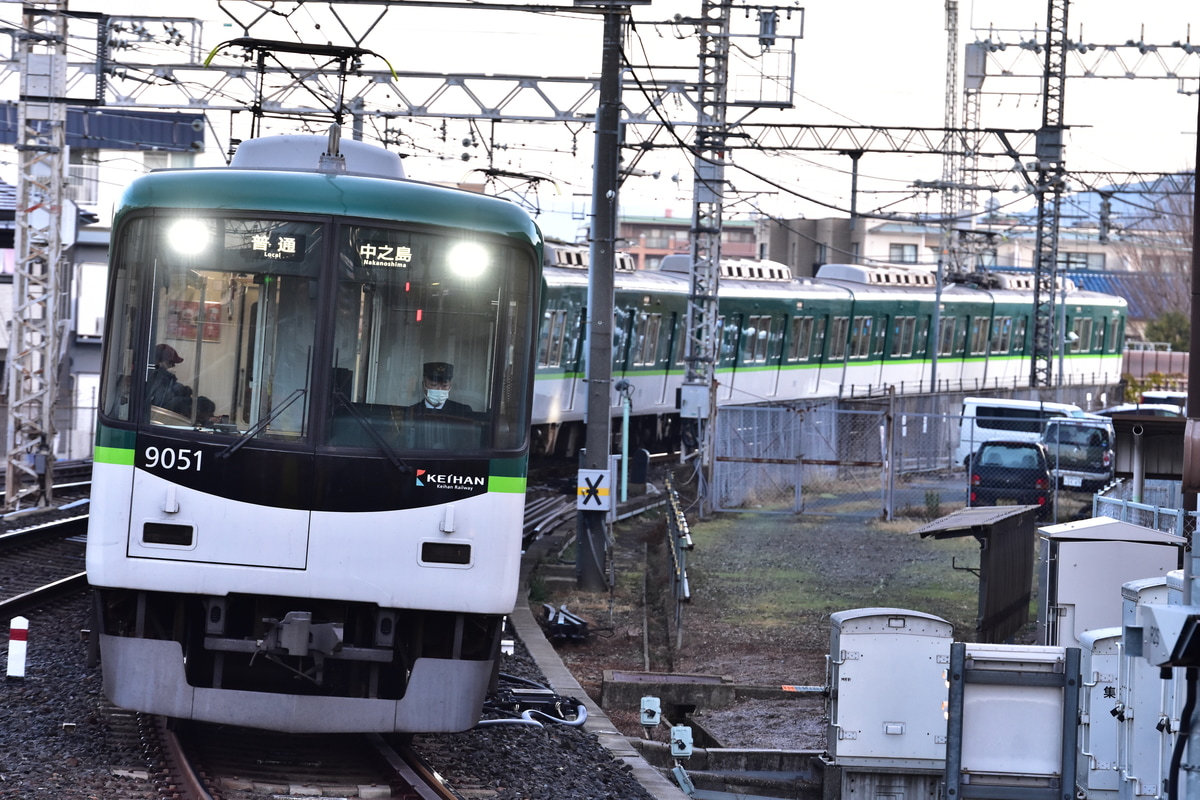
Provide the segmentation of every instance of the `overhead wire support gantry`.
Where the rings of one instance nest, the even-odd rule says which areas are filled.
[[[1061,352],[1061,332],[1056,315],[1058,280],[1058,234],[1066,170],[1063,148],[1063,113],[1066,77],[1067,23],[1069,0],[1048,0],[1044,70],[1042,127],[1039,131],[1036,152],[1036,169],[1037,221],[1034,307],[1035,311],[1033,353],[1031,364],[1030,387],[1053,386],[1053,356]]]
[[[18,106],[18,172],[14,246],[13,317],[6,376],[9,411],[6,472],[6,505],[13,510],[32,500],[43,506],[52,502],[54,413],[65,324],[69,316],[65,311],[64,197],[67,111],[66,84],[67,49],[66,0],[27,3],[23,9],[23,31],[17,36],[21,87]]]

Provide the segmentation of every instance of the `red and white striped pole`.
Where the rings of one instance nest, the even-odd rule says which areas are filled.
[[[8,650],[7,679],[23,679],[25,675],[25,669],[27,652],[28,618],[18,616],[12,619],[10,623],[9,646]]]

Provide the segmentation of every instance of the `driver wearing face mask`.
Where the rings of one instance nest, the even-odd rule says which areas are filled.
[[[445,362],[428,362],[423,365],[423,377],[422,386],[424,395],[421,401],[409,408],[413,417],[442,414],[463,416],[471,414],[472,409],[469,405],[449,399],[453,373],[453,365]]]

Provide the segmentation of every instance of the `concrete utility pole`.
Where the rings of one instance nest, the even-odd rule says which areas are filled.
[[[18,106],[18,172],[12,331],[9,348],[8,381],[9,424],[7,442],[6,504],[12,510],[33,496],[41,506],[51,504],[53,487],[53,415],[58,388],[59,350],[68,314],[61,304],[64,275],[63,207],[66,143],[66,0],[59,2],[34,2],[24,5],[23,30],[18,42],[21,82]]]
[[[608,588],[607,568],[609,559],[608,513],[616,499],[613,489],[614,477],[609,467],[611,440],[613,305],[618,196],[621,95],[620,81],[622,28],[629,6],[612,4],[605,13],[600,97],[595,126],[595,153],[587,313],[588,371],[586,449],[578,480],[577,555],[577,578],[579,589],[601,591]]]

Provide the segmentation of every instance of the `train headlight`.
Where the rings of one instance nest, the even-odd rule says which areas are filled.
[[[490,265],[489,250],[482,245],[474,242],[462,242],[452,247],[448,253],[447,262],[450,271],[458,276],[466,278],[476,278],[483,274]]]
[[[173,249],[182,255],[195,255],[207,249],[212,238],[210,227],[206,222],[195,219],[180,219],[172,224],[168,232],[168,242]]]

